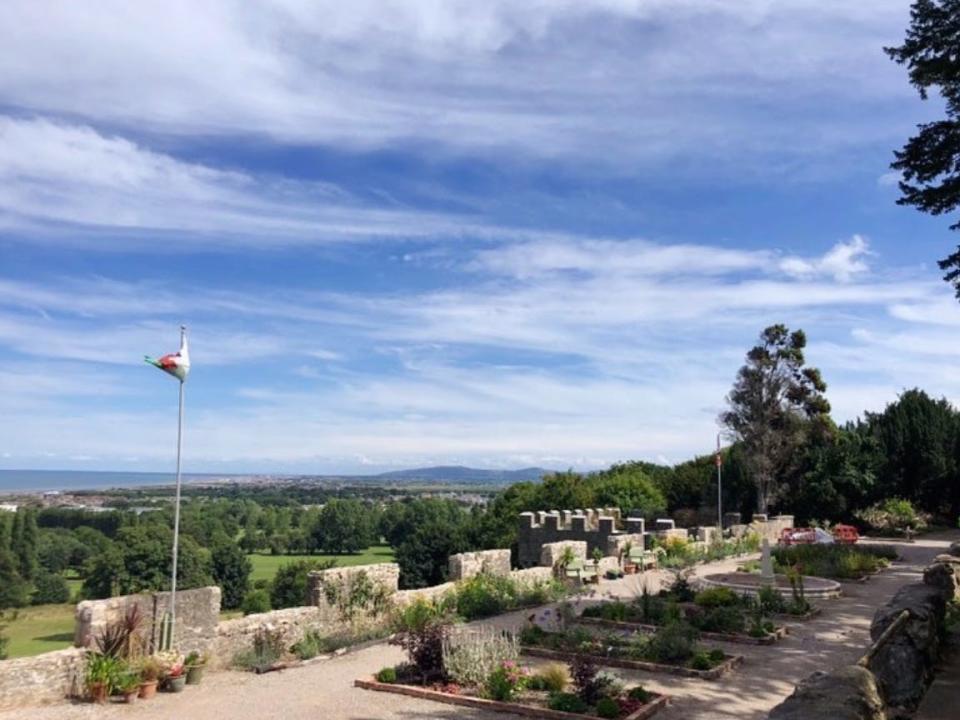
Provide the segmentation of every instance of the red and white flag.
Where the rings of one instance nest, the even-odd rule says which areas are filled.
[[[187,342],[185,328],[181,328],[181,342],[180,349],[175,353],[168,354],[156,359],[149,356],[144,356],[146,362],[160,369],[177,378],[181,383],[185,381],[190,369],[190,362]]]

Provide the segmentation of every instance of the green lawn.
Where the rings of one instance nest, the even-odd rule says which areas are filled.
[[[55,605],[41,605],[20,609],[15,620],[9,623],[5,632],[10,637],[9,654],[10,658],[29,656],[70,647],[73,642],[74,620],[74,604],[57,604]]]
[[[10,638],[9,658],[29,656],[70,647],[73,641],[74,619],[74,604],[58,604],[28,607],[19,610],[16,619],[8,623],[5,633]],[[392,547],[385,545],[375,545],[360,553],[343,555],[278,556],[258,554],[248,555],[254,567],[250,580],[272,579],[280,565],[302,559],[336,559],[339,566],[352,566],[395,561]],[[68,577],[72,593],[76,591],[81,583],[78,577]],[[237,611],[223,612],[223,619],[239,615]]]
[[[321,560],[332,559],[336,560],[338,566],[350,566],[394,562],[394,551],[389,545],[375,545],[360,553],[344,555],[299,555],[295,556],[256,554],[247,555],[253,564],[251,581],[263,579],[273,579],[278,568],[284,564],[303,559],[317,559]]]

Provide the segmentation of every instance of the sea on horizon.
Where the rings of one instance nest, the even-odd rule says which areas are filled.
[[[0,494],[86,490],[101,490],[140,487],[172,485],[175,481],[174,473],[111,471],[20,470],[12,470],[0,469]],[[183,475],[184,483],[215,479],[226,475],[192,473]]]

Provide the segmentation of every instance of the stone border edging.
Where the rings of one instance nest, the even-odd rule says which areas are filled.
[[[710,587],[725,587],[742,594],[756,595],[761,586],[757,585],[726,582],[715,580],[708,575],[697,579],[704,585]],[[820,580],[831,583],[836,586],[826,589],[811,589],[805,588],[804,593],[806,597],[810,597],[816,599],[833,599],[842,596],[842,587],[841,582],[827,578],[817,578]],[[734,573],[718,573],[718,575],[728,575]]]
[[[448,704],[475,708],[492,711],[509,713],[550,720],[597,720],[597,716],[565,712],[507,702],[441,692],[437,690],[401,684],[382,683],[374,679],[368,680],[358,679],[353,682],[355,687],[376,691],[391,693]],[[670,696],[662,694],[651,693],[657,697],[626,717],[621,720],[646,720],[668,704]]]
[[[669,665],[645,661],[616,658],[584,653],[569,652],[529,646],[521,646],[521,653],[532,656],[569,662],[578,656],[587,658],[599,665],[651,672],[663,673],[708,680],[715,680],[731,671],[744,660],[742,655],[726,655],[727,659],[719,665],[707,670],[697,670],[683,666]]]
[[[723,642],[752,645],[772,645],[787,635],[788,631],[786,627],[778,626],[773,633],[769,633],[762,637],[754,637],[747,634],[735,634],[706,631],[700,631],[701,639]],[[619,629],[656,633],[661,626],[650,624],[616,621],[599,618],[585,617],[579,616],[577,622],[584,624],[608,627]]]

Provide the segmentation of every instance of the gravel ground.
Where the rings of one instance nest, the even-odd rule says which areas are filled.
[[[399,662],[403,656],[398,648],[382,644],[306,666],[259,676],[247,673],[226,672],[209,675],[201,688],[189,688],[182,694],[159,694],[154,700],[129,706],[117,704],[95,706],[84,703],[67,703],[0,712],[0,720],[70,720],[84,718],[127,718],[150,719],[187,717],[204,720],[271,718],[323,720],[440,719],[486,720],[505,716],[354,688],[353,679],[369,676],[383,666]],[[769,710],[791,692],[795,683],[813,671],[856,661],[869,643],[869,625],[875,609],[889,598],[900,585],[917,580],[922,567],[959,535],[955,533],[901,545],[903,560],[864,583],[845,583],[842,598],[820,602],[825,610],[820,617],[801,623],[791,623],[789,637],[774,646],[729,645],[725,649],[745,656],[745,663],[726,677],[710,682],[625,670],[614,671],[626,681],[643,683],[649,689],[670,694],[674,698],[669,708],[657,715],[658,720],[707,720],[731,718],[761,720]],[[667,574],[649,573],[601,584],[599,594],[629,597],[640,590],[641,577],[655,587]],[[502,627],[519,627],[529,611],[494,618],[491,622]],[[697,574],[731,571],[736,563],[729,561],[698,567]]]

